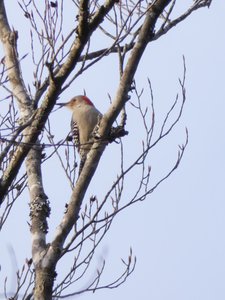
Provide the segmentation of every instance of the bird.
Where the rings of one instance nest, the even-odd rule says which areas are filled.
[[[87,155],[91,148],[94,142],[94,131],[97,131],[96,127],[100,122],[102,115],[100,111],[96,108],[92,102],[87,96],[83,95],[79,95],[72,98],[69,102],[63,103],[56,103],[62,107],[66,107],[72,111],[71,128],[73,139],[74,144],[80,156],[79,176],[80,175],[86,161]]]

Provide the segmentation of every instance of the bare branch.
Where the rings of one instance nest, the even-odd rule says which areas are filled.
[[[0,37],[5,53],[5,62],[7,69],[8,77],[13,89],[14,94],[17,98],[18,104],[20,108],[21,118],[26,118],[30,117],[31,111],[31,101],[27,93],[21,74],[20,66],[18,58],[17,46],[18,32],[11,30],[9,26],[4,5],[4,1],[0,1]]]
[[[203,7],[209,7],[211,4],[212,0],[202,0],[198,1],[195,1],[191,7],[184,13],[180,16],[172,21],[168,22],[166,26],[165,27],[165,22],[161,27],[158,31],[157,31],[153,40],[157,40],[160,37],[165,34],[171,29],[181,22],[183,21],[188,17],[195,11]],[[171,11],[169,11],[168,15],[168,17],[171,12],[174,6],[175,2],[174,3],[171,8]]]

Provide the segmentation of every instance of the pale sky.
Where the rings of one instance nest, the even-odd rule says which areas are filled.
[[[120,288],[112,290],[104,290],[75,297],[73,299],[112,300],[116,299],[169,300],[225,300],[225,241],[224,237],[225,223],[225,186],[224,182],[225,162],[225,126],[224,122],[225,102],[225,86],[224,82],[225,72],[225,39],[224,35],[225,21],[225,2],[221,0],[214,0],[210,9],[203,9],[197,12],[163,37],[149,45],[138,70],[136,79],[140,89],[145,86],[145,97],[148,97],[147,86],[147,77],[151,78],[159,119],[173,101],[179,89],[178,78],[182,76],[182,54],[186,59],[187,74],[186,79],[187,98],[183,115],[168,141],[156,149],[148,162],[153,168],[155,178],[161,174],[165,174],[176,160],[178,146],[185,142],[185,126],[189,132],[189,143],[179,168],[152,194],[144,201],[129,208],[116,217],[110,230],[96,253],[96,266],[105,256],[107,266],[103,280],[104,284],[113,280],[122,270],[121,258],[126,259],[131,246],[137,258],[136,270]],[[29,221],[28,198],[24,197],[15,207],[0,237],[0,263],[2,270],[0,274],[0,291],[2,292],[6,270],[10,269],[7,264],[12,264],[11,258],[8,252],[9,247],[13,247],[16,253],[16,260],[19,268],[30,254],[30,240],[29,229],[26,222]],[[82,93],[84,89],[102,113],[107,110],[108,105],[107,94],[115,95],[117,84],[107,74],[114,70],[113,59],[105,59],[99,67],[81,78],[66,93],[64,98]],[[101,197],[110,185],[111,181],[107,180],[108,174],[118,172],[108,163],[117,158],[113,153],[118,151],[118,145],[109,145],[105,152],[95,179],[87,193],[87,197],[93,194]],[[57,201],[70,194],[67,182],[59,182],[58,175],[53,172],[53,163],[49,162],[49,167],[44,175],[47,180],[45,185],[50,201]],[[137,121],[128,116],[128,126],[129,136],[124,138],[125,149],[129,160],[133,150],[141,140]],[[54,229],[60,219],[65,200],[64,202],[53,206],[52,216],[55,220],[50,222],[50,230]],[[68,111],[60,112],[68,122],[67,127],[59,126],[59,136],[63,137],[69,131],[70,115]],[[125,202],[135,182],[135,177],[128,180],[124,197]],[[54,194],[52,190],[56,184],[60,186],[59,197]],[[14,226],[18,227],[21,234],[15,234]],[[7,280],[13,288],[14,283],[13,278]],[[58,111],[54,116],[56,120],[60,116]],[[137,139],[132,138],[137,134]],[[68,100],[63,98],[61,102]]]

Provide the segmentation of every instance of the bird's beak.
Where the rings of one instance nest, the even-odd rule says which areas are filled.
[[[64,106],[68,103],[56,103],[56,105],[63,106]]]
[[[66,102],[64,103],[57,103],[55,104],[61,107],[65,106],[69,103]]]

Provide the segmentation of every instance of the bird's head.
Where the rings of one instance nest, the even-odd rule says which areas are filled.
[[[58,103],[56,104],[62,107],[66,107],[70,109],[71,110],[73,110],[80,106],[86,105],[93,106],[94,106],[90,99],[88,97],[81,95],[79,95],[74,97],[68,102],[62,103]]]

